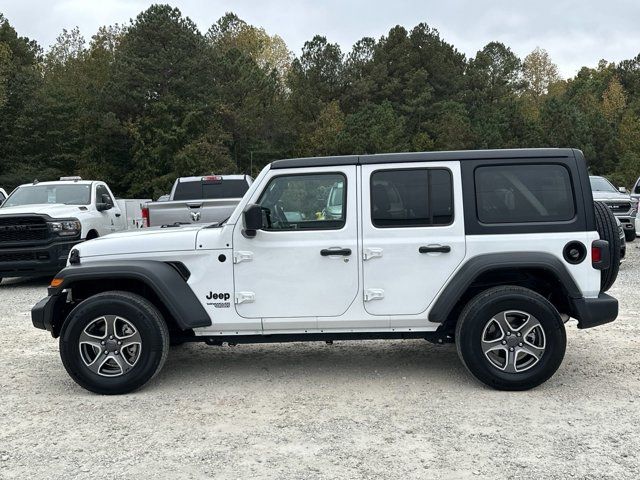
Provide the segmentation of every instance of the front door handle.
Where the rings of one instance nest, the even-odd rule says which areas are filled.
[[[447,245],[431,245],[427,246],[420,246],[419,249],[419,253],[448,253],[451,251],[451,247]]]
[[[352,250],[348,248],[332,248],[330,249],[322,249],[319,253],[323,256],[332,256],[337,255],[346,256],[350,256],[352,252]]]

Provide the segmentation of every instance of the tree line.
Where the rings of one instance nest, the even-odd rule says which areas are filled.
[[[348,53],[321,35],[306,42],[299,57],[293,54],[282,39],[227,13],[204,33],[177,9],[167,5],[153,5],[127,24],[102,27],[87,42],[77,29],[65,30],[46,52],[33,40],[20,36],[0,12],[0,186],[9,189],[24,182],[74,174],[108,181],[118,196],[157,196],[167,192],[177,176],[217,173],[257,173],[267,162],[286,157],[433,150],[572,146],[583,150],[593,173],[609,175],[618,184],[630,186],[640,173],[640,56],[617,63],[601,60],[596,68],[583,67],[574,78],[562,79],[546,51],[538,48],[521,60],[509,47],[496,41],[488,44],[469,59],[424,22],[409,30],[398,25],[381,38],[362,37]]]

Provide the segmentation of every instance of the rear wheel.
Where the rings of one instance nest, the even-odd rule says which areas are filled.
[[[620,238],[615,217],[609,208],[602,202],[594,201],[594,207],[597,233],[598,232],[601,240],[606,240],[609,244],[609,253],[610,257],[609,268],[601,271],[601,292],[606,292],[614,283],[618,274],[620,262]]]
[[[62,361],[68,373],[79,385],[93,392],[103,394],[118,394],[127,393],[139,388],[153,378],[161,369],[167,357],[169,346],[169,334],[166,324],[155,306],[141,296],[126,292],[113,291],[95,295],[85,300],[72,310],[63,326],[60,337],[60,353]]]
[[[566,347],[566,336],[563,322],[555,307],[542,296],[528,289],[515,286],[501,286],[489,289],[479,294],[468,303],[461,313],[456,328],[455,340],[459,356],[467,369],[479,380],[491,387],[502,390],[525,390],[533,388],[548,380],[556,371],[562,362]]]

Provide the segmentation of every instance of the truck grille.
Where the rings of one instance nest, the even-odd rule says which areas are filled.
[[[0,242],[7,242],[7,243],[40,241],[47,240],[49,235],[47,224],[44,218],[37,216],[13,217],[0,217]]]
[[[631,203],[629,202],[617,202],[615,203],[611,202],[607,202],[608,207],[611,209],[614,214],[618,213],[619,214],[627,213],[631,208]]]

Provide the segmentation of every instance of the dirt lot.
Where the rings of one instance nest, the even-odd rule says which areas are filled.
[[[477,383],[463,368],[452,345],[437,347],[422,341],[384,341],[244,346],[229,348],[189,345],[173,349],[162,373],[142,391],[122,397],[102,397],[84,391],[70,380],[60,362],[56,340],[31,326],[29,309],[45,292],[46,281],[6,281],[0,287],[0,479],[53,478],[447,478],[545,478],[634,479],[640,477],[640,295],[640,240],[629,245],[629,257],[612,292],[621,302],[621,315],[615,324],[580,332],[572,321],[568,326],[568,350],[563,366],[550,381],[533,391],[518,393],[496,392]]]

